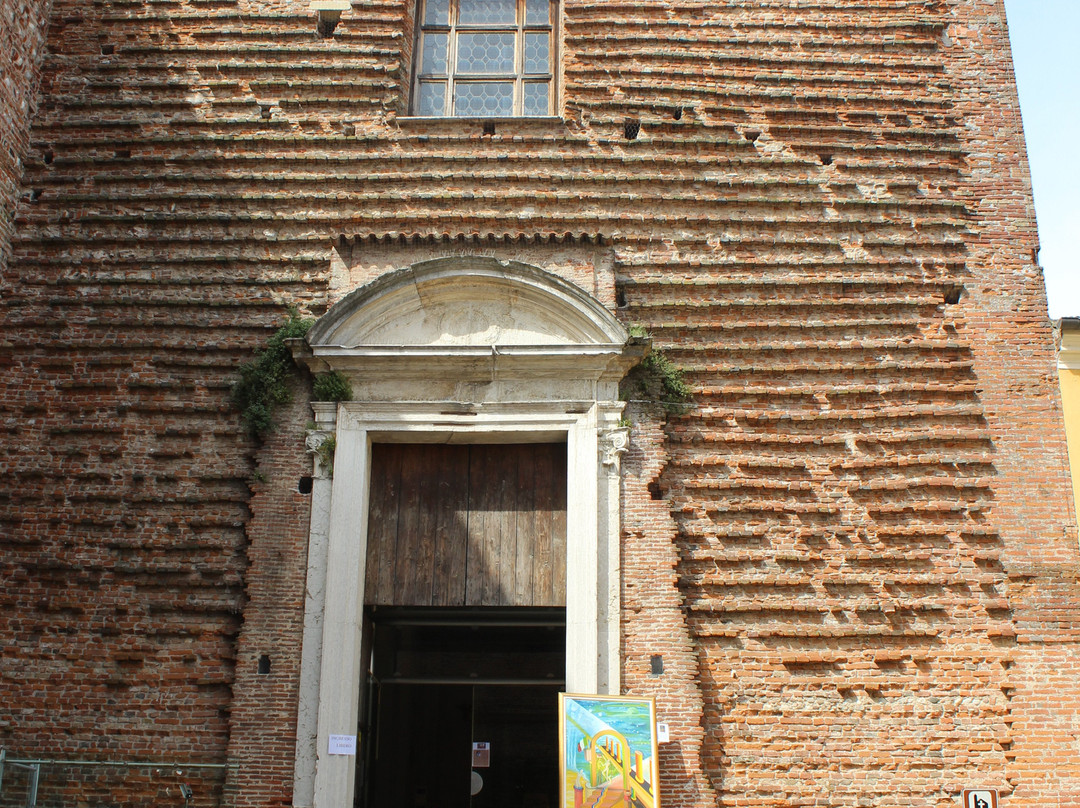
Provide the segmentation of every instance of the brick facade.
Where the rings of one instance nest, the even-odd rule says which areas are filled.
[[[312,317],[400,258],[474,254],[571,267],[602,262],[614,269],[616,289],[589,289],[684,367],[696,393],[690,413],[668,417],[635,403],[631,450],[623,460],[623,686],[629,693],[654,695],[674,735],[661,752],[665,803],[675,808],[750,805],[956,806],[963,787],[998,787],[1006,807],[1080,804],[1078,605],[1080,561],[1026,160],[1001,0],[563,3],[560,119],[502,121],[420,120],[405,117],[414,9],[404,0],[354,0],[331,38],[319,38],[307,0],[51,0],[0,18],[16,67],[0,98],[0,209],[17,213],[0,221],[0,314],[6,327],[0,362],[0,576],[0,743],[15,757],[201,763],[192,805],[291,806],[309,501],[296,485],[312,468],[303,446],[309,382],[301,377],[277,430],[261,445],[246,436],[227,395],[237,368],[282,323],[289,305]],[[148,769],[87,780],[69,769],[43,783],[43,803],[155,805],[175,798],[180,775]],[[29,121],[40,42],[48,14],[48,43],[40,65],[41,103]]]
[[[0,270],[8,263],[17,200],[21,190],[23,159],[28,147],[30,121],[36,106],[39,76],[52,0],[9,0],[0,9],[0,125]]]

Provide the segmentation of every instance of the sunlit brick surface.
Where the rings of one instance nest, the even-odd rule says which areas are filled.
[[[346,293],[331,273],[331,247],[360,251],[374,262],[388,244],[433,256],[478,252],[511,259],[527,248],[606,252],[614,263],[623,321],[644,326],[694,385],[693,410],[669,419],[635,404],[631,452],[624,459],[623,685],[634,694],[653,694],[674,735],[661,754],[666,806],[957,806],[963,787],[998,787],[1004,806],[1080,805],[1077,543],[1028,178],[1001,3],[970,0],[567,2],[561,12],[560,120],[498,121],[492,135],[477,120],[408,121],[413,14],[406,2],[357,1],[330,38],[318,38],[306,0],[53,0],[38,111],[28,132],[6,95],[1,131],[27,165],[20,181],[4,155],[4,206],[19,198],[0,300],[5,327],[0,395],[0,641],[0,744],[18,756],[185,759],[237,765],[227,785],[209,778],[193,805],[290,805],[308,512],[296,481],[311,468],[302,446],[307,392],[301,383],[278,432],[260,449],[245,436],[227,395],[237,367],[283,321],[287,305],[316,316]],[[115,799],[125,805],[160,804],[159,786],[133,779]],[[260,654],[272,656],[272,675],[255,674]],[[665,657],[664,674],[650,674],[650,656]]]

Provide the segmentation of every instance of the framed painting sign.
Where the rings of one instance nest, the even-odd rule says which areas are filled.
[[[566,694],[562,693],[559,698],[561,756],[560,761],[561,793],[560,808],[660,808],[658,789],[658,766],[655,703],[652,698]]]

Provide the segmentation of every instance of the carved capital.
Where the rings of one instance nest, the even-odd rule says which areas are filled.
[[[313,455],[313,473],[316,478],[323,479],[331,478],[333,474],[333,451],[334,433],[328,431],[312,430],[307,433],[305,444],[307,453]]]
[[[630,432],[629,427],[621,427],[601,432],[599,441],[602,463],[613,471],[619,471],[621,455],[626,452],[629,446]]]

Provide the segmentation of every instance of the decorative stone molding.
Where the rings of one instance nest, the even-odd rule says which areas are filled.
[[[629,449],[630,431],[628,427],[620,427],[615,429],[606,430],[601,435],[600,445],[603,465],[610,467],[615,473],[619,470],[621,455]]]
[[[305,444],[307,453],[313,456],[313,474],[316,479],[328,479],[332,477],[333,471],[332,459],[326,457],[324,448],[327,442],[334,440],[334,432],[312,430],[307,433]]]

